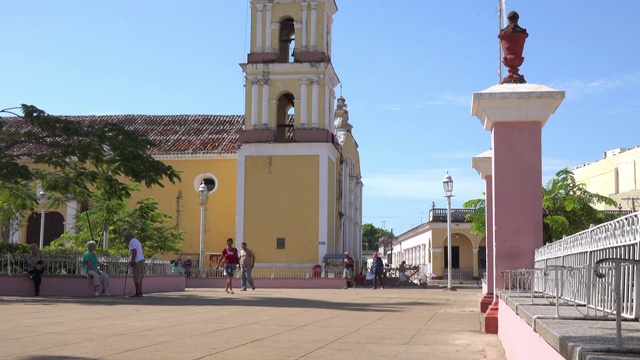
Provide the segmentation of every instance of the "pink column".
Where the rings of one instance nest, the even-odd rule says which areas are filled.
[[[486,273],[487,285],[486,292],[483,287],[483,298],[480,304],[481,313],[485,313],[494,300],[495,288],[495,273],[494,268],[495,246],[493,238],[493,199],[492,166],[493,150],[488,150],[472,158],[472,166],[485,181],[485,222],[486,232],[485,236],[486,242]]]
[[[492,130],[492,144],[494,152],[493,175],[494,217],[493,221],[494,237],[497,251],[496,258],[496,269],[498,275],[504,269],[526,268],[533,268],[535,249],[542,246],[542,191],[541,134],[542,126],[540,122],[505,122],[495,124]],[[503,276],[497,276],[496,282],[499,289],[503,287],[504,280]]]
[[[507,269],[533,267],[535,248],[542,246],[542,187],[541,134],[543,126],[564,99],[564,91],[555,90],[542,85],[528,84],[507,84],[495,86],[473,95],[472,115],[478,117],[486,130],[491,131],[493,156],[492,180],[493,200],[493,239],[495,243],[495,283],[496,291],[502,289],[504,285],[500,271]]]

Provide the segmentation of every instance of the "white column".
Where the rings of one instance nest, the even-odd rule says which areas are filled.
[[[311,40],[311,51],[316,51],[317,49],[317,38],[316,40],[317,34],[316,36],[317,31],[316,27],[317,27],[317,4],[318,3],[315,2],[311,3]]]
[[[13,219],[12,221],[11,219],[10,224],[11,234],[10,243],[20,243],[21,238],[22,228],[24,226],[18,226]],[[22,224],[22,221],[19,221],[19,224]],[[15,232],[12,230],[17,229]]]
[[[65,221],[65,232],[67,233],[71,233],[76,222],[77,205],[77,201],[75,200],[70,200],[67,204],[66,216]]]
[[[324,11],[323,22],[323,29],[326,29],[322,32],[323,36],[323,41],[322,46],[327,46],[328,44],[327,42],[328,30],[331,29],[328,23],[328,17],[329,15],[325,12]],[[328,48],[324,48],[325,51],[328,55]]]
[[[324,124],[323,128],[326,129],[331,130],[331,125],[329,124],[330,112],[330,89],[328,85],[325,80],[324,103]]]
[[[329,24],[327,26],[328,31],[327,29],[326,35],[327,39],[326,44],[327,48],[325,49],[325,53],[330,57],[331,57],[332,43],[332,32],[333,20],[334,19],[330,18],[328,20]]]
[[[311,108],[312,113],[312,128],[318,128],[318,121],[319,99],[318,100],[319,93],[319,85],[320,81],[317,77],[312,79],[312,110]]]
[[[335,125],[334,121],[335,117],[335,92],[333,89],[329,89],[328,95],[329,93],[330,95],[329,104],[328,108],[329,112],[328,126],[329,130],[333,133],[335,130]]]
[[[297,110],[301,108],[301,99],[294,98],[293,102],[294,102],[293,108],[294,110],[294,128],[296,128],[296,129],[300,127],[300,117],[299,110]]]
[[[255,51],[258,52],[262,52],[263,24],[263,8],[264,4],[258,3],[260,4],[256,4],[257,11],[256,16],[257,16],[256,21],[256,40],[255,38],[256,43],[256,47]]]
[[[307,50],[307,14],[308,10],[307,8],[308,4],[307,2],[303,2],[302,4],[301,2],[302,9],[301,20],[302,24],[301,45],[302,50],[305,51]]]
[[[273,4],[270,3],[266,4],[266,15],[265,24],[266,36],[265,43],[266,41],[265,51],[270,52],[273,50],[272,47],[271,34],[273,25],[275,25],[279,26],[279,24],[273,24],[271,23],[272,5]]]
[[[251,115],[250,113],[251,128],[253,129],[257,128],[259,115],[258,110],[258,105],[259,87],[260,79],[257,77],[253,77],[251,80],[252,87],[251,104]]]
[[[308,100],[307,89],[309,82],[307,78],[302,78],[300,81],[301,88],[300,95],[301,93],[300,114],[300,128],[307,128],[307,112],[308,114],[307,107]]]
[[[262,115],[261,119],[262,123],[262,128],[269,128],[269,117],[268,113],[269,107],[269,85],[270,83],[268,78],[264,78],[262,81],[263,85],[262,90]]]

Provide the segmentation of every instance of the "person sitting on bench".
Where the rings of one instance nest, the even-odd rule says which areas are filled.
[[[94,296],[107,296],[111,295],[107,292],[107,290],[110,284],[110,280],[107,274],[98,269],[98,265],[107,266],[107,264],[99,261],[95,252],[96,246],[96,242],[92,240],[87,243],[87,247],[88,251],[84,254],[83,259],[83,263],[86,267],[86,273],[92,277],[94,286]],[[102,292],[100,293],[98,292],[98,288],[102,285]]]

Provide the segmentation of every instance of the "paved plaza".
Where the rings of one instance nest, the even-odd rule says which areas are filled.
[[[481,334],[482,315],[479,311],[480,290],[474,285],[451,293],[435,286],[427,289],[412,288],[368,289],[260,289],[228,295],[221,289],[188,289],[184,292],[148,294],[141,298],[106,297],[92,298],[32,297],[0,297],[0,359],[11,359],[245,359],[442,359],[469,360],[484,359],[499,360],[506,359],[497,335]]]

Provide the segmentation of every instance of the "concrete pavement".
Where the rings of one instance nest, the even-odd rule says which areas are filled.
[[[225,294],[223,289],[188,289],[184,292],[149,294],[142,298],[104,297],[97,298],[29,297],[0,297],[0,359],[85,359],[89,358],[126,359],[313,359],[438,359],[474,360],[481,359],[501,360],[506,359],[498,336],[481,334],[482,315],[479,311],[480,292],[475,285],[453,292],[446,292],[435,286],[427,289],[411,288],[359,289],[260,289],[244,292],[236,290],[234,295]]]

